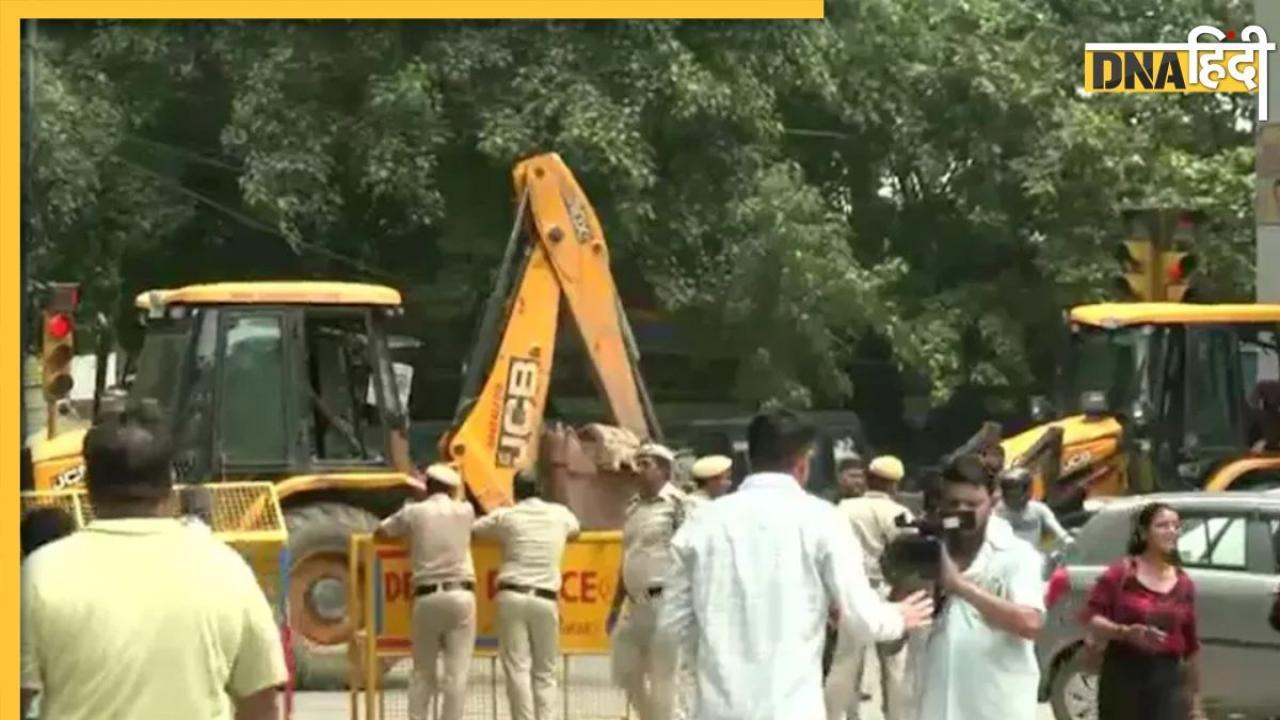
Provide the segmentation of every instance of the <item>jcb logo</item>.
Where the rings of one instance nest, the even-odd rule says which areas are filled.
[[[586,243],[593,239],[593,235],[590,221],[585,203],[573,192],[572,188],[566,184],[564,188],[564,203],[577,240],[581,243]]]
[[[496,453],[496,462],[499,467],[514,468],[521,464],[537,425],[535,407],[539,370],[537,362],[524,358],[513,358],[510,363],[502,406]]]
[[[57,475],[54,480],[52,489],[59,490],[81,483],[85,474],[85,465],[81,464],[73,467]]]

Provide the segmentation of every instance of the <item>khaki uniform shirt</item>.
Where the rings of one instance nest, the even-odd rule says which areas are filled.
[[[382,523],[382,529],[388,536],[400,538],[407,537],[410,541],[413,581],[418,586],[447,582],[474,581],[475,577],[470,550],[471,531],[475,516],[472,506],[464,501],[455,500],[442,493],[437,493],[422,501],[408,503]]]
[[[687,495],[690,503],[690,508],[695,508],[703,506],[713,500],[703,489],[697,489]]]
[[[653,499],[647,500],[637,496],[632,499],[626,511],[627,517],[623,530],[623,579],[628,595],[635,600],[646,601],[648,589],[662,585],[672,561],[671,538],[693,508],[687,495],[668,482]]]
[[[227,697],[241,698],[285,683],[288,677],[280,634],[272,609],[246,560],[212,534],[191,531],[172,518],[97,519],[84,529],[35,551],[23,564],[21,586],[21,687],[40,691],[41,717],[50,720],[102,720],[113,717],[134,720],[172,720],[178,718],[231,720],[235,714]]]
[[[895,519],[904,513],[911,519],[911,512],[885,492],[869,491],[862,496],[844,500],[839,503],[838,510],[849,522],[862,547],[868,578],[874,583],[883,582],[884,578],[880,561],[886,547],[902,530],[895,525]]]
[[[574,514],[564,505],[544,501],[538,498],[528,498],[511,507],[497,509],[475,522],[474,530],[478,537],[497,539],[501,543],[503,560],[498,575],[499,582],[559,592],[561,584],[561,563],[567,539],[580,531],[580,523]]]

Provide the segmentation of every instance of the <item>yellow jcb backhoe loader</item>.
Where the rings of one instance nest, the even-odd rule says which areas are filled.
[[[400,312],[400,293],[387,287],[333,282],[256,282],[211,284],[142,293],[136,301],[146,332],[128,388],[112,388],[118,402],[148,410],[175,444],[175,477],[179,483],[273,482],[285,515],[290,553],[288,611],[300,684],[308,688],[336,687],[347,680],[345,644],[351,632],[346,603],[348,537],[353,532],[368,532],[407,497],[409,473],[406,418],[388,359],[384,324]],[[40,440],[29,448],[34,491],[70,489],[81,486],[84,474],[82,447],[85,429]],[[102,413],[119,412],[120,404],[104,398]]]
[[[1280,305],[1256,304],[1118,303],[1076,307],[1069,312],[1070,344],[1056,409],[1046,398],[1032,399],[1032,417],[1038,425],[1002,442],[1006,463],[1036,468],[1035,493],[1061,515],[1078,511],[1090,497],[1188,489],[1238,489],[1267,486],[1280,463],[1275,454],[1256,451],[1258,409],[1250,404],[1255,384],[1274,379],[1280,336]]]
[[[317,689],[345,683],[351,632],[347,552],[351,534],[369,532],[407,498],[410,468],[406,412],[388,354],[386,322],[402,312],[400,293],[387,287],[337,282],[235,282],[144,292],[135,300],[146,332],[128,387],[110,389],[103,412],[119,411],[119,403],[148,407],[175,442],[175,476],[182,483],[272,480],[285,515],[291,561],[288,604],[300,688]],[[558,154],[544,154],[519,163],[513,172],[519,207],[499,279],[485,311],[478,342],[469,361],[454,429],[441,439],[441,453],[461,468],[470,494],[483,512],[510,503],[514,472],[537,458],[562,300],[579,332],[614,422],[640,440],[661,435],[638,369],[638,354],[609,270],[609,254],[596,214]],[[39,440],[29,448],[31,490],[44,491],[78,487],[83,482],[82,429]],[[598,497],[587,491],[574,509],[590,517],[616,519],[621,510],[617,488]]]

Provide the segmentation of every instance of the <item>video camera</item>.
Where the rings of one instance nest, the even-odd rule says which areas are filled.
[[[895,517],[894,527],[914,530],[914,532],[904,532],[894,539],[885,550],[884,561],[886,575],[897,577],[912,576],[926,580],[936,580],[940,578],[942,545],[946,534],[973,530],[977,527],[976,514],[971,511],[963,511],[924,516],[910,521],[905,513]]]

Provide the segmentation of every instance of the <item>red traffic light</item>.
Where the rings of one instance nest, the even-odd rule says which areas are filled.
[[[61,340],[68,336],[73,330],[73,324],[70,318],[64,314],[58,313],[49,317],[46,324],[46,328],[49,336],[56,340]]]
[[[1167,280],[1171,283],[1181,283],[1194,271],[1196,264],[1195,256],[1190,254],[1183,254],[1167,264],[1166,271]]]

